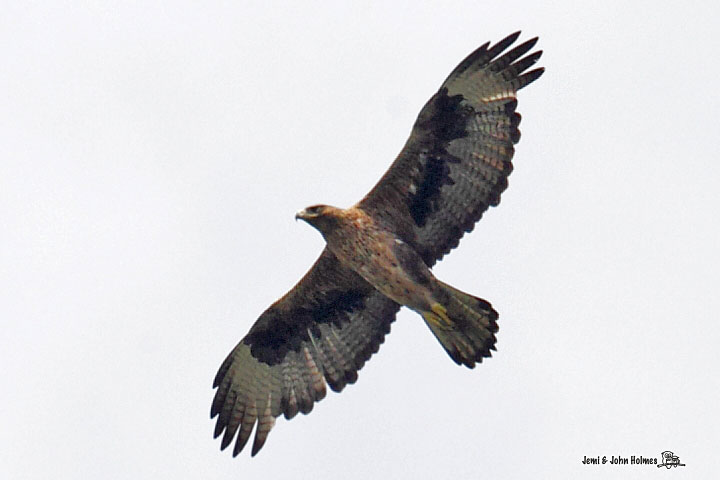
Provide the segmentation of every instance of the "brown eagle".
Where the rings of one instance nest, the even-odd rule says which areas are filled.
[[[538,41],[536,37],[506,51],[520,36],[518,31],[489,48],[489,41],[470,54],[451,73],[434,96],[424,106],[401,153],[379,182],[360,202],[346,210],[320,204],[306,208],[295,215],[320,231],[327,245],[316,262],[298,284],[266,310],[221,365],[213,383],[217,390],[211,407],[211,418],[218,416],[214,436],[223,435],[221,446],[224,450],[237,434],[233,455],[240,453],[257,423],[252,452],[253,457],[261,449],[278,415],[291,419],[299,412],[306,414],[326,395],[326,383],[336,392],[358,379],[357,373],[384,340],[399,308],[404,305],[420,314],[453,361],[471,368],[494,350],[498,314],[487,301],[462,292],[436,279],[429,268],[457,245],[465,232],[470,232],[489,206],[497,206],[512,169],[513,144],[518,143],[520,115],[516,111],[516,92],[541,76],[543,67],[525,72],[539,60],[542,50],[526,55]]]

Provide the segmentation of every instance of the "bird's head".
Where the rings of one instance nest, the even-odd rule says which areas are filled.
[[[337,225],[338,213],[341,211],[338,208],[326,205],[313,205],[302,210],[296,213],[295,219],[301,219],[303,220],[318,230],[324,235],[327,233]]]

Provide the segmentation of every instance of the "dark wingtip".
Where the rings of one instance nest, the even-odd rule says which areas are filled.
[[[214,418],[221,413],[222,407],[224,403],[224,398],[220,397],[220,392],[218,391],[213,399],[210,412],[210,419]]]
[[[218,438],[224,429],[224,425],[220,422],[219,418],[215,426],[214,433],[213,435],[215,439]],[[225,448],[226,447],[222,445],[221,450]]]
[[[524,42],[513,49],[515,51],[517,51],[516,58],[520,57],[533,48],[537,43],[539,39],[538,37],[534,37]]]
[[[525,85],[531,83],[539,78],[543,75],[545,71],[545,67],[539,67],[539,68],[532,70],[529,72],[525,74],[520,77],[521,78],[527,77],[527,81],[526,81]]]
[[[230,435],[228,430],[221,441],[221,450],[223,450],[229,446],[233,439],[234,435]]]
[[[256,439],[253,444],[251,451],[251,457],[253,457],[261,450],[265,443],[265,440],[257,440],[257,436]]]
[[[515,42],[521,33],[521,31],[518,31],[509,35],[491,47],[488,51],[488,60],[492,60],[498,55]]]
[[[308,403],[305,398],[299,405],[299,409],[302,414],[306,415],[312,412],[314,405],[314,403],[311,399]]]
[[[335,379],[326,379],[328,385],[333,392],[339,393],[343,390],[348,383],[345,377],[339,377]]]
[[[518,77],[512,82],[514,87],[518,90],[523,88],[536,80],[541,77],[545,70],[544,66],[539,68],[535,69],[523,74]]]
[[[289,420],[295,417],[299,411],[297,404],[292,404],[294,405],[288,405],[287,407],[283,408],[284,415],[287,420]]]
[[[345,379],[348,385],[349,384],[354,384],[358,379],[358,375],[357,371],[353,370],[348,370],[350,371],[345,372]]]
[[[452,360],[458,365],[463,365],[463,361],[457,349],[454,348],[453,351],[447,350],[446,348],[446,351]]]
[[[255,441],[253,441],[253,447],[251,451],[250,449],[250,456],[253,457],[256,455],[265,444],[265,440],[267,440],[267,437],[263,438],[258,438],[257,433],[255,435]]]
[[[497,45],[504,44],[507,46],[511,45],[513,43],[518,39],[522,32],[523,31],[519,30],[517,31],[512,33],[500,41]]]
[[[244,437],[240,434],[238,434],[235,445],[233,451],[233,457],[237,457],[243,449],[245,446],[248,440],[249,436],[249,434]]]
[[[538,78],[543,75],[545,71],[545,67],[540,67],[538,68],[533,70],[522,76],[529,75],[527,76],[531,75],[533,76],[533,80]]]

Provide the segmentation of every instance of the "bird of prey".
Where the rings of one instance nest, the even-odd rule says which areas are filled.
[[[221,448],[225,449],[236,438],[233,455],[240,453],[255,428],[252,456],[262,448],[278,415],[291,419],[299,412],[306,414],[326,395],[326,383],[336,393],[357,380],[357,373],[384,340],[401,305],[419,313],[454,362],[472,368],[495,349],[498,314],[487,301],[458,290],[436,279],[430,267],[457,245],[465,232],[470,232],[489,206],[498,205],[512,169],[513,145],[519,141],[520,114],[516,113],[517,92],[541,76],[544,68],[529,69],[540,58],[542,50],[526,55],[537,43],[537,37],[509,49],[519,36],[518,31],[490,47],[490,41],[469,54],[452,72],[420,112],[406,144],[390,168],[366,196],[347,210],[321,204],[306,208],[295,215],[320,231],[327,245],[305,276],[288,292],[265,311],[223,362],[213,382],[217,388],[211,409],[211,418],[218,417],[214,437],[222,435]]]

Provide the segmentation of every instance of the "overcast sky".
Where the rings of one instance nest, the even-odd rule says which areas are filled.
[[[709,478],[718,474],[720,375],[718,191],[720,187],[717,2],[526,2],[354,2],[354,6],[221,2],[5,2],[0,20],[0,376],[0,476],[7,479],[284,478],[660,478]],[[488,212],[472,234],[433,271],[441,280],[490,300],[500,313],[497,354],[472,371],[454,365],[417,315],[403,309],[381,349],[342,394],[329,393],[310,415],[279,421],[258,457],[220,452],[209,416],[211,383],[219,364],[260,314],[307,270],[324,245],[319,233],[292,218],[298,209],[317,202],[347,207],[363,196],[398,154],[421,107],[457,63],[485,40],[495,41],[520,28],[523,40],[539,34],[546,75],[520,93],[523,138],[516,148],[515,169],[500,206]],[[670,449],[687,465],[671,473],[648,466],[583,466],[583,456],[658,456]]]

